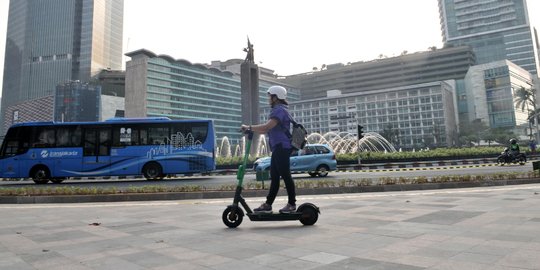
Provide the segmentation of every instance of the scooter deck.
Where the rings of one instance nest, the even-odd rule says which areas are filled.
[[[247,215],[251,221],[275,221],[284,220],[282,221],[291,220],[299,220],[303,213],[299,212],[293,212],[291,213],[247,213]]]

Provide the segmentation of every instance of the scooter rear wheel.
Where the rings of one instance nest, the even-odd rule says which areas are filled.
[[[308,226],[315,224],[318,219],[318,211],[312,207],[304,207],[301,211],[302,214],[301,215],[300,219],[299,219],[302,224]]]
[[[230,206],[228,206],[224,211],[222,215],[222,219],[225,225],[229,227],[230,228],[235,228],[239,226],[242,222],[244,214],[242,209],[238,207]]]

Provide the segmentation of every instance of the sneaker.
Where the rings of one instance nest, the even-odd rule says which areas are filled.
[[[294,205],[292,205],[288,203],[286,206],[279,210],[280,213],[291,213],[296,211],[296,206]]]
[[[260,207],[254,209],[253,211],[256,212],[272,212],[272,206],[266,203],[262,203]]]

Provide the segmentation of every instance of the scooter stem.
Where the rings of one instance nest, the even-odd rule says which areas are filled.
[[[249,155],[251,146],[254,133],[250,130],[246,130],[244,134],[247,134],[248,139],[246,143],[245,153],[244,156],[242,164],[239,166],[237,174],[238,186],[238,187],[242,187],[243,185],[243,181]]]

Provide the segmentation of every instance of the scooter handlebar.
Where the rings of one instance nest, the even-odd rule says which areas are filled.
[[[248,136],[248,140],[252,140],[254,135],[254,132],[252,130],[248,129],[243,132],[243,133],[247,135]]]

